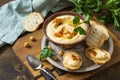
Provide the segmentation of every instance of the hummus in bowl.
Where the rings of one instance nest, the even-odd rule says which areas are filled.
[[[48,18],[46,20],[43,25],[43,29],[46,36],[48,40],[65,48],[70,48],[71,46],[76,44],[79,43],[85,39],[88,34],[90,30],[90,28],[89,24],[85,23],[84,22],[84,17],[81,15],[73,12],[67,11],[62,11],[64,12],[59,12],[52,15]],[[84,35],[79,33],[80,32],[75,32],[75,28],[78,28],[76,27],[80,27],[87,33],[85,34]],[[73,18],[74,20],[75,16],[78,16],[80,18],[79,23],[75,24],[73,22]]]

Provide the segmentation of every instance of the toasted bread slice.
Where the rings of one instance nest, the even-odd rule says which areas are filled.
[[[105,37],[105,40],[108,40],[109,36],[108,30],[107,30],[105,25],[100,22],[94,17],[90,22],[90,24],[95,24],[99,26],[102,30],[103,33]]]
[[[24,29],[29,32],[32,32],[38,29],[41,23],[43,23],[44,19],[42,15],[41,14],[36,12],[33,12],[29,14],[24,24]]]
[[[90,23],[91,27],[91,31],[87,38],[86,39],[86,44],[91,47],[96,47],[101,48],[106,40],[108,40],[109,36],[109,34],[107,30],[107,29],[104,28],[103,25],[102,25],[98,22],[95,20],[91,20]]]
[[[63,63],[64,67],[70,70],[74,70],[79,69],[82,64],[82,57],[76,52],[74,51],[68,50],[64,52],[63,59]]]
[[[111,59],[111,57],[110,53],[105,50],[101,50],[98,48],[94,47],[90,47],[86,49],[85,52],[86,57],[90,59],[92,61],[97,64],[103,64],[107,62]]]

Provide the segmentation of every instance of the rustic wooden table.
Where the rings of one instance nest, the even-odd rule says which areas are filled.
[[[20,60],[13,51],[11,47],[13,46],[9,46],[7,45],[0,49],[0,80],[31,80],[35,79],[33,77],[26,66],[22,63],[21,58]],[[113,63],[115,64],[110,67],[96,74],[95,74],[89,78],[85,79],[88,80],[94,80],[92,79],[97,80],[119,80],[120,78],[120,68],[119,70],[120,66],[120,62],[118,61],[117,61]],[[120,41],[120,32],[118,32],[113,29],[113,27],[108,27],[108,29],[112,31],[117,37]],[[1,6],[7,2],[11,1],[9,0],[3,0],[5,1],[0,1],[0,6]],[[74,80],[73,78],[72,80]]]

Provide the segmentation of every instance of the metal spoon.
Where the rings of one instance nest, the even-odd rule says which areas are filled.
[[[29,64],[33,69],[37,70],[41,70],[45,72],[46,74],[52,78],[54,79],[52,80],[56,80],[56,78],[48,72],[43,68],[42,69],[42,64],[39,59],[38,59],[35,57],[31,55],[27,55],[26,57]]]

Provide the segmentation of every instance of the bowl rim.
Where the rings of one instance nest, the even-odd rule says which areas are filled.
[[[79,16],[81,20],[82,18],[84,20],[85,19],[83,15],[70,11],[61,11],[56,13],[55,13],[49,16],[44,22],[42,26],[43,31],[47,39],[52,42],[59,45],[74,45],[79,43],[85,40],[89,33],[90,33],[91,27],[89,22],[87,23],[86,23],[88,27],[86,36],[82,39],[79,41],[71,43],[59,43],[54,41],[49,38],[49,36],[47,36],[46,29],[47,26],[49,22],[56,18],[56,17],[64,15],[68,15]]]

